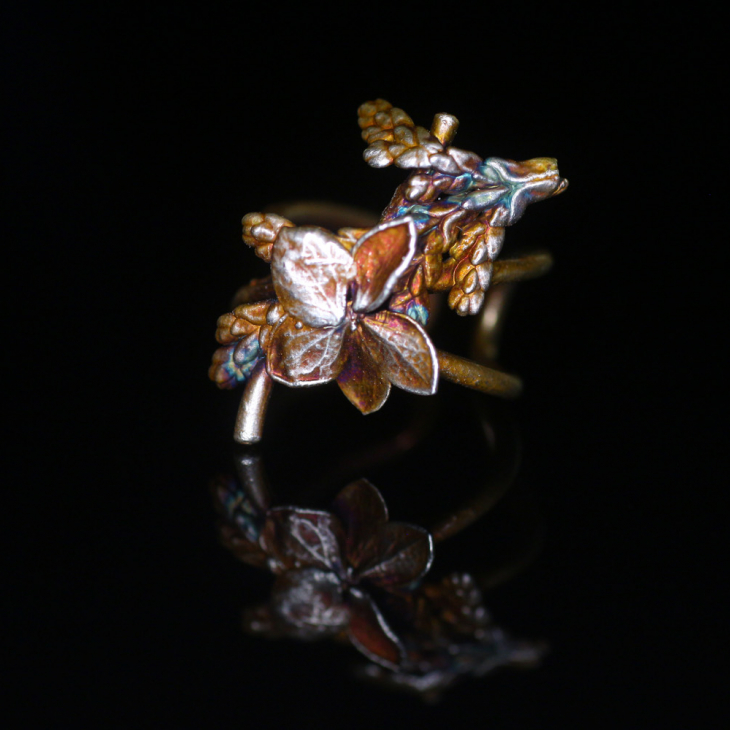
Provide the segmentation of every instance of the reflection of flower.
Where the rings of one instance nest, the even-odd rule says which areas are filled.
[[[273,284],[284,315],[276,323],[266,344],[267,370],[275,380],[294,386],[313,385],[336,379],[346,396],[365,414],[379,409],[388,397],[391,384],[416,393],[431,394],[435,392],[438,373],[436,354],[432,344],[422,327],[410,317],[383,308],[415,254],[417,235],[413,222],[407,218],[377,226],[361,237],[350,252],[335,235],[316,227],[282,228],[274,244],[271,261]]]
[[[365,480],[358,480],[342,490],[336,499],[331,513],[290,507],[276,508],[268,511],[259,543],[268,557],[268,566],[278,577],[268,606],[251,614],[249,624],[253,628],[273,627],[274,631],[303,638],[314,638],[346,631],[353,644],[369,657],[394,668],[403,661],[403,649],[371,596],[371,591],[392,591],[414,584],[429,570],[433,554],[432,539],[424,529],[409,524],[389,522],[386,506],[378,490]]]
[[[369,664],[361,668],[362,676],[387,686],[416,692],[427,700],[436,700],[443,691],[467,676],[480,677],[500,667],[531,667],[538,663],[545,651],[544,644],[513,639],[493,623],[483,603],[482,595],[471,576],[465,573],[454,573],[435,583],[425,583],[400,603],[391,607],[403,615],[405,606],[410,620],[402,621],[399,636],[407,659],[394,671],[387,671],[375,664]]]
[[[482,676],[502,666],[535,666],[546,649],[541,644],[514,640],[492,622],[472,576],[458,572],[436,581],[422,581],[433,561],[432,537],[423,529],[409,524],[389,522],[385,503],[379,491],[363,478],[340,491],[330,512],[288,506],[265,510],[232,480],[220,478],[212,485],[217,508],[223,518],[219,528],[222,542],[240,561],[271,570],[277,576],[269,601],[245,612],[244,626],[249,632],[274,638],[287,637],[308,640],[330,637],[348,640],[374,663],[362,667],[362,676],[388,686],[415,691],[426,699],[436,699],[441,692],[466,676]]]

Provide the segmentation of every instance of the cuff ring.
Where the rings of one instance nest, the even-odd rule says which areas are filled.
[[[215,353],[209,376],[222,389],[246,383],[233,438],[242,444],[260,441],[267,402],[274,381],[293,387],[311,386],[336,380],[346,397],[365,415],[380,409],[387,399],[392,385],[420,395],[434,394],[440,377],[495,396],[515,397],[522,388],[518,377],[436,349],[426,331],[435,292],[448,292],[448,306],[461,316],[483,312],[482,327],[489,327],[484,297],[491,285],[536,277],[549,269],[552,258],[544,253],[498,261],[506,227],[519,220],[528,204],[559,194],[567,187],[553,158],[538,158],[523,162],[481,157],[450,145],[459,121],[449,114],[437,114],[430,131],[415,125],[408,115],[382,99],[360,106],[359,123],[368,146],[363,157],[374,168],[394,164],[410,171],[374,227],[353,227],[342,224],[335,233],[319,226],[301,225],[276,212],[251,213],[243,217],[243,241],[271,266],[271,277],[253,281],[237,293],[233,311],[219,317],[216,337],[221,346]],[[346,209],[331,207],[323,212],[337,220]]]

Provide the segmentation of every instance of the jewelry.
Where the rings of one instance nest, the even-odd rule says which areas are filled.
[[[346,397],[364,414],[378,410],[386,401],[392,385],[422,395],[434,394],[440,376],[480,391],[504,397],[518,396],[522,386],[518,377],[436,349],[425,329],[430,316],[432,293],[448,291],[448,305],[461,316],[479,313],[490,285],[536,277],[549,269],[552,258],[545,253],[497,262],[506,229],[520,218],[528,204],[559,194],[567,187],[553,158],[538,158],[521,163],[495,158],[482,159],[475,154],[450,146],[459,121],[449,114],[437,114],[430,131],[415,125],[408,115],[382,99],[361,105],[358,118],[366,143],[365,159],[372,167],[398,166],[412,172],[398,188],[378,224],[370,228],[340,227],[336,233],[310,225],[298,225],[278,213],[251,213],[243,217],[243,241],[271,266],[271,277],[251,282],[238,293],[234,311],[219,318],[216,337],[222,347],[215,352],[209,374],[221,389],[246,383],[233,437],[242,444],[259,441],[273,380],[297,388],[336,380]]]
[[[500,666],[535,666],[545,651],[544,644],[514,640],[491,621],[479,588],[501,583],[515,572],[514,548],[506,563],[501,555],[484,576],[463,571],[466,555],[462,555],[461,569],[434,578],[430,573],[435,546],[451,538],[490,511],[510,487],[516,474],[515,434],[507,420],[480,408],[482,429],[489,448],[478,457],[488,468],[481,470],[482,479],[469,486],[466,502],[437,519],[428,530],[406,522],[391,522],[382,493],[365,479],[357,479],[339,492],[329,510],[290,505],[274,506],[259,453],[249,447],[237,449],[236,462],[239,480],[221,476],[211,484],[215,505],[220,517],[218,528],[222,544],[239,560],[274,573],[275,581],[267,601],[244,611],[243,629],[258,636],[309,640],[330,638],[351,644],[371,662],[359,668],[359,676],[393,687],[407,689],[433,699],[442,691],[467,676],[481,676]],[[518,550],[517,571],[524,567],[523,549]]]

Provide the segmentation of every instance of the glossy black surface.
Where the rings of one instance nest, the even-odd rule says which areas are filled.
[[[6,586],[13,721],[53,728],[91,718],[98,727],[273,727],[424,726],[688,728],[719,723],[725,623],[720,621],[725,443],[717,387],[721,366],[714,350],[726,335],[714,294],[723,288],[721,239],[708,228],[723,199],[706,149],[719,103],[711,72],[713,46],[688,37],[678,19],[659,32],[654,16],[557,22],[549,8],[504,19],[487,14],[439,21],[368,11],[381,20],[360,24],[270,10],[148,9],[139,14],[109,5],[102,11],[24,12],[9,25],[10,243],[6,250],[14,297],[5,315],[17,336],[11,354],[11,481],[10,584]],[[508,410],[522,441],[522,461],[513,492],[541,526],[542,551],[522,573],[484,595],[494,619],[517,636],[545,640],[551,648],[541,668],[470,680],[449,691],[436,707],[357,682],[347,670],[358,655],[341,646],[263,640],[241,632],[241,610],[266,595],[269,577],[235,561],[217,542],[208,480],[232,468],[231,432],[239,395],[218,391],[207,379],[215,322],[237,287],[259,272],[240,238],[240,217],[278,199],[317,198],[383,209],[403,173],[366,167],[355,114],[360,102],[384,96],[424,125],[440,110],[458,115],[460,147],[516,159],[553,155],[571,184],[565,195],[533,207],[507,235],[505,247],[534,244],[551,249],[557,264],[547,278],[522,285],[503,334],[503,363],[525,377],[525,395]],[[368,466],[339,480],[338,458],[353,472],[352,449],[408,416],[415,397],[397,393],[381,412],[365,419],[333,388],[295,394],[276,388],[262,449],[272,484],[317,501],[316,479],[329,479],[330,497],[352,477],[367,476],[381,489],[396,519],[419,523],[420,495],[452,497],[481,474],[479,458],[460,458],[449,477],[449,460],[476,432],[462,392],[445,382],[438,397],[464,409],[438,447],[389,468]],[[443,549],[451,560],[494,561],[513,541],[507,502]],[[468,324],[449,312],[438,344],[464,353]],[[406,39],[389,36],[387,17],[402,25]]]

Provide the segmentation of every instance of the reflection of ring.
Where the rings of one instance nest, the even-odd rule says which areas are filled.
[[[235,310],[219,318],[216,336],[222,347],[215,353],[209,376],[223,389],[248,380],[234,436],[242,444],[260,440],[265,410],[273,380],[296,388],[336,380],[346,397],[364,414],[378,410],[389,396],[391,384],[417,394],[434,394],[440,376],[471,388],[503,397],[515,397],[522,387],[518,377],[436,349],[424,328],[430,316],[432,293],[448,290],[448,305],[462,316],[481,311],[489,285],[534,277],[550,268],[550,256],[541,254],[497,262],[506,227],[520,218],[527,204],[560,193],[566,186],[553,159],[539,158],[521,163],[495,158],[484,159],[449,145],[459,123],[451,115],[437,114],[431,131],[416,126],[405,113],[380,99],[360,107],[360,126],[369,145],[364,157],[375,168],[393,164],[413,171],[397,191],[376,226],[345,227],[346,210],[320,206],[319,214],[340,224],[336,234],[312,225],[299,225],[278,213],[251,213],[243,218],[243,238],[271,267],[271,278],[251,282],[237,294]],[[293,219],[310,217],[313,211],[290,206],[286,212]],[[482,327],[491,327],[485,315]]]
[[[409,523],[391,522],[381,492],[361,478],[341,490],[328,511],[293,505],[271,506],[282,497],[269,490],[258,452],[247,447],[236,450],[240,485],[230,478],[218,478],[212,486],[216,507],[220,515],[219,531],[223,544],[241,561],[272,571],[276,579],[266,602],[244,611],[244,628],[250,633],[276,638],[320,639],[329,637],[350,643],[374,663],[361,668],[366,677],[431,695],[466,676],[480,676],[499,666],[534,665],[545,651],[543,645],[515,640],[491,622],[478,585],[500,583],[526,564],[521,550],[516,567],[513,549],[506,562],[500,554],[487,562],[486,582],[479,569],[484,556],[479,555],[474,573],[464,571],[465,552],[450,553],[458,558],[461,570],[443,575],[450,559],[442,560],[438,576],[430,575],[435,545],[452,537],[489,511],[511,485],[517,469],[515,435],[506,420],[486,411],[481,414],[482,431],[488,440],[490,454],[479,453],[479,461],[495,468],[480,469],[485,484],[466,484],[477,488],[464,505],[439,518],[430,531]]]

